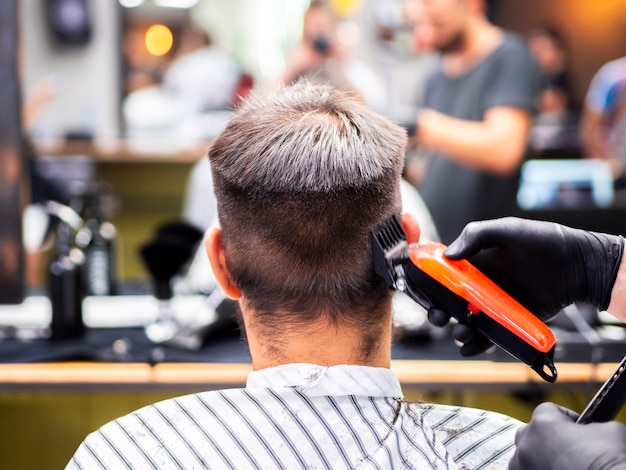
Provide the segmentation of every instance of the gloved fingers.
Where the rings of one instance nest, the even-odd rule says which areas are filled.
[[[580,415],[572,410],[569,409],[562,406],[558,406],[559,411],[564,415],[571,421],[574,422],[578,419]]]
[[[481,245],[480,232],[483,222],[471,222],[465,226],[465,227],[461,233],[444,251],[445,256],[453,260],[464,259],[471,257],[480,251],[482,247]]]
[[[524,466],[520,464],[519,459],[512,458],[509,462],[508,470],[523,470]]]
[[[455,340],[463,344],[460,349],[461,355],[465,357],[474,356],[479,354],[490,348],[493,344],[488,338],[470,327],[461,323],[453,325],[452,334]],[[451,317],[448,313],[440,309],[432,308],[428,312],[428,319],[431,324],[435,326],[442,327],[446,326],[449,322]]]
[[[477,335],[473,340],[465,344],[460,348],[460,352],[461,356],[466,357],[470,357],[478,355],[488,350],[493,344],[486,336],[482,335]]]
[[[530,423],[520,428],[517,432],[515,438],[516,450],[509,464],[509,470],[540,469],[564,469],[579,468],[600,470],[607,469],[626,468],[626,453],[623,446],[626,441],[626,426],[616,421],[580,425],[575,423],[576,413],[553,403],[543,403],[535,409]]]
[[[521,441],[523,441],[526,435],[529,431],[529,424],[526,424],[522,426],[516,431],[514,440],[517,448],[518,447],[519,447]]]
[[[464,344],[471,341],[475,339],[475,338],[479,333],[470,327],[464,324],[460,323],[453,326],[452,334],[455,340],[459,342]]]
[[[457,239],[452,242],[444,252],[445,256],[451,259],[467,259],[486,249],[502,246],[512,243],[515,239],[527,237],[529,222],[525,220],[514,217],[506,217],[504,218],[471,222],[467,224]]]
[[[482,353],[489,349],[493,344],[487,337],[468,326],[463,324],[458,324],[453,327],[452,333],[454,338],[461,343],[460,354],[464,357],[471,357]]]
[[[521,443],[525,441],[530,430],[529,431],[530,426],[527,424],[518,429],[515,434],[514,440],[517,449],[515,454],[509,462],[509,470],[524,470],[528,468],[528,465],[526,465],[523,452],[522,453]]]
[[[457,239],[452,242],[444,252],[445,256],[451,259],[467,259],[477,254],[482,250],[494,247],[499,246],[508,235],[508,227],[516,221],[512,218],[504,218],[491,220],[470,222],[465,227]]]
[[[427,314],[429,322],[433,325],[438,327],[442,327],[446,326],[449,322],[451,317],[448,313],[442,310],[434,308],[429,309]]]
[[[515,454],[509,463],[509,470],[522,470],[535,467],[532,461],[538,457],[538,455],[543,454],[550,450],[550,442],[546,442],[540,449],[533,449],[537,442],[541,442],[539,435],[549,435],[556,429],[563,428],[565,423],[572,423],[576,418],[576,414],[572,411],[550,402],[544,402],[537,406],[534,411],[530,422],[518,429],[515,435],[515,439],[516,450]]]
[[[559,405],[549,402],[544,402],[537,406],[533,412],[532,420],[544,420],[549,422],[562,421],[575,422],[579,415],[575,412]]]

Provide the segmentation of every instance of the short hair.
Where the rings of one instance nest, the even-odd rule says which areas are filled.
[[[213,143],[209,152],[227,268],[258,323],[269,335],[325,316],[333,325],[376,326],[387,317],[381,309],[390,310],[391,294],[383,282],[375,276],[372,265],[370,234],[372,228],[391,215],[400,211],[400,179],[407,139],[405,130],[374,112],[355,96],[328,86],[299,82],[290,86],[281,86],[270,92],[253,94],[231,120],[225,130]]]

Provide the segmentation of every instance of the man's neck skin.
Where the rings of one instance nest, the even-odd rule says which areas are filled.
[[[205,246],[215,277],[225,294],[231,298],[238,300],[254,368],[256,370],[288,363],[310,363],[330,366],[344,364],[389,368],[391,359],[392,310],[391,301],[371,313],[381,320],[379,325],[360,328],[333,325],[323,320],[311,323],[305,327],[295,325],[276,334],[263,334],[263,325],[256,324],[253,310],[247,302],[245,296],[234,282],[226,265],[226,258],[221,239],[221,229],[212,227],[205,236]],[[420,236],[420,228],[417,219],[410,214],[404,213],[401,218],[408,243],[418,243]],[[365,333],[362,328],[368,328]]]
[[[253,323],[249,321],[251,315],[242,306],[242,313],[246,328],[246,335],[252,359],[253,370],[257,370],[292,363],[308,363],[326,366],[341,365],[357,365],[386,368],[390,368],[392,321],[389,313],[389,319],[382,328],[376,330],[376,342],[368,353],[364,352],[363,338],[357,329],[346,327],[338,327],[321,321],[302,328],[294,327],[292,332],[286,332],[279,338],[269,338],[259,334]]]
[[[445,71],[448,75],[455,76],[463,74],[487,56],[500,45],[503,37],[503,33],[501,29],[493,25],[483,18],[477,18],[469,23],[465,31],[464,41],[459,49],[453,52],[445,53],[443,60],[443,66]]]

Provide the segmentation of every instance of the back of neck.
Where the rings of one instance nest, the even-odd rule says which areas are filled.
[[[327,366],[346,364],[389,368],[391,357],[391,320],[385,325],[368,334],[364,334],[357,329],[324,324],[317,324],[302,328],[294,327],[291,331],[272,338],[255,334],[254,328],[246,330],[254,370],[291,363],[309,363]]]

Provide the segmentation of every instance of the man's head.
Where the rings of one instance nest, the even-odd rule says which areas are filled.
[[[485,21],[485,0],[422,0],[424,9],[424,21],[428,24],[429,32],[434,48],[445,54],[457,52],[467,46],[468,29],[476,19]]]
[[[352,96],[327,86],[317,86],[301,83],[265,95],[256,94],[240,109],[211,147],[209,154],[218,206],[224,262],[233,284],[241,295],[242,309],[255,312],[250,320],[265,335],[288,335],[291,330],[320,320],[329,325],[360,328],[367,334],[390,318],[390,294],[383,282],[374,276],[371,260],[370,230],[400,208],[399,184],[406,142],[405,131],[372,111]]]

